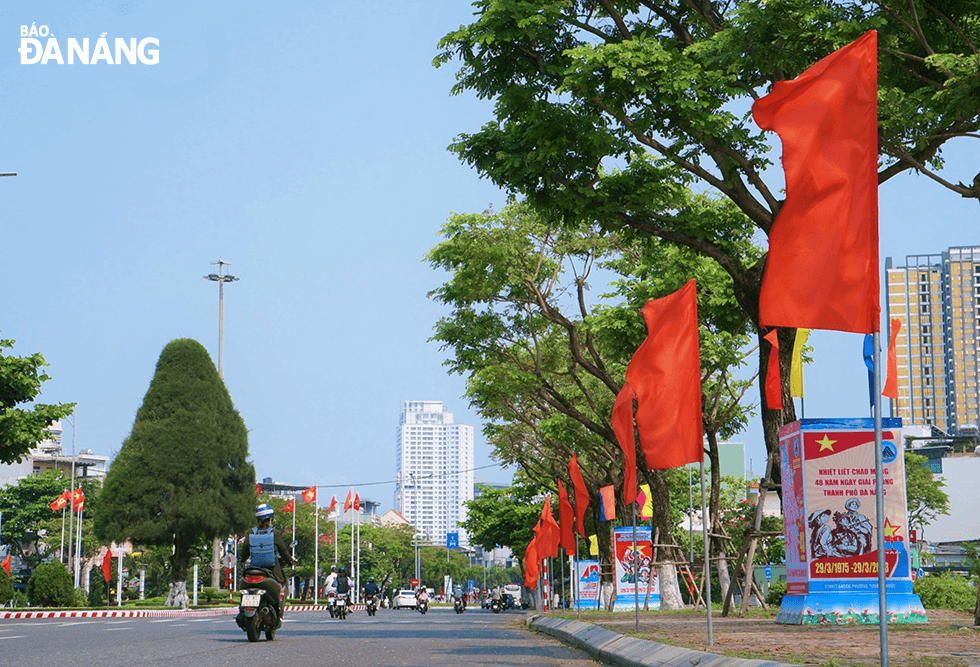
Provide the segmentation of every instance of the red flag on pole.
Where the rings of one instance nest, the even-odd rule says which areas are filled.
[[[304,503],[308,503],[316,501],[317,495],[317,488],[315,485],[308,488],[301,492],[302,498]]]
[[[336,495],[333,495],[331,499],[330,503],[327,509],[327,513],[333,512],[337,505],[337,500]]]
[[[354,501],[353,503],[353,507],[355,511],[360,511],[361,507],[360,499],[359,498],[359,494],[355,493]]]
[[[781,387],[781,382],[779,360],[779,349],[777,329],[773,329],[763,337],[771,346],[768,360],[765,383],[766,402],[768,409],[775,410],[782,410]]]
[[[111,578],[112,562],[112,558],[113,556],[111,550],[107,548],[105,556],[102,563],[102,570],[105,582],[109,582]]]
[[[603,521],[608,521],[615,520],[616,516],[615,499],[615,487],[611,485],[600,488],[600,516]]]
[[[569,463],[569,471],[573,486],[575,495],[576,527],[578,533],[582,538],[586,537],[584,526],[584,519],[589,502],[589,495],[583,478],[580,471],[576,455],[574,452]]]
[[[540,569],[539,556],[536,543],[537,537],[535,537],[528,545],[525,552],[524,564],[525,576],[525,587],[529,590],[534,590],[537,586]]]
[[[546,497],[538,523],[534,529],[538,541],[537,550],[540,558],[553,557],[557,555],[560,544],[560,530],[558,525],[555,521],[551,509],[551,497],[549,493]]]
[[[898,400],[897,359],[897,338],[901,328],[901,320],[894,318],[890,318],[891,329],[889,345],[887,355],[887,376],[882,395],[894,400]]]
[[[636,501],[636,447],[633,429],[633,403],[636,395],[631,385],[627,382],[621,389],[615,400],[611,417],[613,429],[624,455],[624,466],[623,499],[626,506]]]
[[[291,498],[281,511],[284,512],[294,512],[295,508],[295,499]]]
[[[352,490],[349,490],[343,506],[344,513],[348,512],[351,508],[353,504],[352,501]]]
[[[255,495],[257,496],[261,494],[263,489],[262,490],[262,486],[260,483],[256,483],[255,486]]]
[[[760,128],[777,132],[783,143],[782,163],[785,175],[786,198],[769,232],[769,250],[761,288],[759,316],[761,326],[800,327],[866,333],[878,332],[880,324],[878,245],[877,34],[872,31],[819,61],[793,80],[776,82],[771,92],[753,104],[753,115]]]
[[[684,287],[665,297],[648,301],[642,310],[648,331],[647,337],[634,354],[626,371],[626,382],[616,400],[612,425],[618,441],[624,452],[636,452],[631,418],[626,420],[627,403],[632,413],[630,392],[635,393],[637,404],[635,417],[647,469],[666,469],[703,460],[703,436],[696,283],[692,278]],[[627,471],[623,499],[632,502],[636,499],[635,464],[630,466],[627,454]]]
[[[59,497],[49,504],[52,511],[57,511],[61,510],[67,506],[70,498],[71,498],[71,491],[65,490]]]
[[[72,497],[72,509],[78,512],[83,511],[84,507],[84,503],[85,497],[83,492],[82,487],[78,487],[78,488],[74,490]]]
[[[3,560],[0,564],[9,577],[11,569],[11,556],[8,554]]]
[[[570,503],[565,489],[560,479],[557,481],[559,498],[559,511],[560,545],[565,551],[567,555],[573,555],[575,551],[574,518],[573,508]]]

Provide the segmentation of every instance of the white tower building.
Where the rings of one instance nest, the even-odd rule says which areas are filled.
[[[459,532],[460,545],[468,545],[468,537],[460,526],[465,518],[464,502],[474,499],[474,426],[454,423],[452,413],[445,411],[441,401],[402,401],[400,417],[396,435],[396,485],[394,503],[396,508],[418,531],[423,542],[445,547],[447,533]]]

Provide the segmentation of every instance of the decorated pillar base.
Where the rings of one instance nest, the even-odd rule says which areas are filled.
[[[864,624],[877,625],[879,621],[878,607],[879,606],[878,594],[855,594],[841,595],[830,593],[812,593],[805,595],[784,596],[775,622],[780,624],[799,625],[855,625]],[[887,596],[888,623],[902,624],[907,623],[927,623],[929,619],[918,595],[912,594],[896,594]]]

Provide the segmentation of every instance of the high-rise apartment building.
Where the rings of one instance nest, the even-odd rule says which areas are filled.
[[[980,247],[952,247],[940,254],[908,256],[904,267],[892,267],[892,258],[886,258],[887,310],[889,321],[894,317],[903,324],[896,340],[899,396],[897,401],[891,401],[891,415],[901,417],[905,423],[933,426],[950,435],[974,434],[980,421],[978,359],[978,343],[980,339]]]
[[[396,472],[395,507],[416,529],[425,543],[445,546],[447,533],[458,532],[461,545],[468,545],[468,538],[460,525],[465,518],[464,502],[474,499],[474,428],[470,425],[453,423],[453,413],[445,411],[441,401],[402,401],[400,418],[396,436]]]

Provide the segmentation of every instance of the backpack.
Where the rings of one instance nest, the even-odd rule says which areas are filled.
[[[260,532],[257,528],[253,528],[252,532],[249,536],[250,558],[251,565],[257,567],[274,567],[276,563],[274,536],[272,529],[267,529]]]

